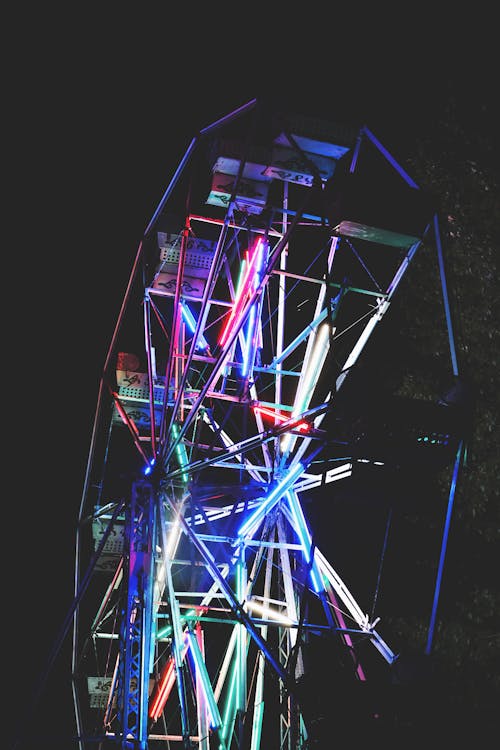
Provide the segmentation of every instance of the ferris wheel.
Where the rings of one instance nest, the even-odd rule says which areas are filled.
[[[413,458],[445,462],[460,454],[451,409],[432,407],[432,420],[421,403],[411,429],[384,424],[383,408],[372,391],[366,356],[422,243],[439,243],[437,212],[431,200],[368,128],[281,111],[254,100],[205,128],[191,141],[144,233],[135,258],[103,370],[81,505],[73,631],[73,688],[79,747],[181,748],[300,749],[320,747],[325,732],[339,731],[348,701],[332,696],[315,678],[320,674],[356,703],[356,689],[396,662],[399,654],[367,596],[351,586],[351,573],[336,554],[343,533],[331,513],[331,497],[364,471],[383,482],[386,472]],[[371,706],[357,717],[369,726],[376,710]],[[450,328],[453,373],[457,374]],[[373,420],[365,420],[367,401]]]

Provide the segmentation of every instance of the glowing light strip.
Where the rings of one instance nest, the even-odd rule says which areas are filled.
[[[178,518],[173,521],[171,522],[167,545],[165,555],[166,559],[170,559],[174,558],[179,544],[182,531]]]
[[[246,377],[253,368],[257,349],[259,345],[262,347],[262,334],[260,326],[260,311],[262,296],[260,296],[253,304],[250,309],[247,324],[247,328],[244,346],[242,367],[241,371],[243,377]],[[256,268],[254,273],[252,293],[256,291],[259,283],[264,260],[264,243],[259,239],[255,251],[258,255]]]
[[[305,559],[309,565],[311,562],[311,548],[312,540],[298,497],[294,491],[287,491],[286,496],[292,516],[295,522],[295,529],[301,542]],[[310,576],[313,587],[317,594],[324,590],[321,574],[314,556],[313,557],[310,569]]]
[[[347,464],[338,468],[340,469],[330,469],[330,471],[327,471],[325,477],[325,484],[330,484],[330,482],[335,482],[340,479],[346,479],[346,477],[350,477],[352,474],[352,464]],[[345,468],[345,471],[341,471],[342,468]]]
[[[319,486],[324,482],[325,484],[344,479],[350,477],[352,474],[352,463],[347,463],[333,469],[329,470],[323,475],[318,475],[314,474],[308,475],[304,474],[304,480],[296,484],[294,488],[297,493],[305,490],[312,489]]]
[[[292,413],[292,418],[298,417],[307,407],[312,397],[320,373],[325,361],[329,348],[330,329],[328,324],[323,324],[316,332],[314,346],[306,368],[302,370],[300,379],[298,385]],[[295,437],[288,433],[283,438],[281,444],[281,448],[283,455],[282,462],[284,462],[295,441]]]
[[[259,406],[254,406],[253,408],[255,413],[260,413],[271,418],[276,421],[282,423],[290,419],[290,415],[285,416],[271,409],[265,407]],[[301,430],[306,430],[310,427],[307,422],[302,422],[296,426],[296,429]]]
[[[234,301],[227,320],[219,340],[219,343],[222,347],[226,343],[232,323],[236,316],[236,311],[243,298],[243,290],[249,276],[251,269],[246,259],[243,259],[241,263],[237,284],[235,291]]]
[[[181,300],[180,304],[183,318],[185,322],[192,334],[195,334],[196,330],[197,322],[192,312],[188,306],[185,302]],[[198,350],[208,350],[209,346],[206,340],[203,335],[200,335],[197,340],[194,347]]]
[[[219,343],[221,347],[225,346],[230,335],[234,320],[238,318],[250,294],[255,289],[255,281],[258,280],[257,272],[258,268],[258,261],[261,256],[259,249],[262,242],[262,238],[259,238],[251,259],[247,267],[242,281],[235,296],[235,302],[225,326],[219,339]]]
[[[317,331],[315,336],[314,347],[304,374],[300,379],[294,404],[294,409],[292,413],[292,417],[296,417],[306,409],[309,403],[316,385],[319,374],[323,366],[329,347],[329,328],[328,324],[323,324]]]
[[[236,715],[236,694],[237,666],[236,661],[233,661],[225,703],[221,736],[224,742],[226,743],[232,732]]]
[[[323,476],[316,474],[304,474],[301,481],[297,482],[294,488],[296,492],[301,492],[305,490],[312,489],[321,485],[323,481]]]
[[[158,690],[154,701],[150,707],[149,712],[150,718],[156,721],[162,712],[167,701],[175,681],[174,657],[170,656],[164,667],[158,686]]]
[[[195,636],[192,632],[187,631],[187,640],[195,665],[196,673],[200,678],[202,688],[207,705],[210,721],[211,729],[217,729],[222,726],[222,721],[205,664],[199,645]]]
[[[261,650],[257,655],[256,667],[257,675],[254,702],[254,714],[252,724],[252,733],[250,750],[259,750],[264,716],[264,686],[265,664],[263,652]],[[272,580],[274,557],[274,552],[271,550],[267,556],[265,573],[264,588],[264,597],[266,601],[269,601]],[[261,628],[262,637],[267,639],[268,629],[268,625],[263,625]],[[255,574],[252,570],[251,579],[255,580]],[[290,640],[294,643],[293,638],[294,631],[292,631]],[[280,518],[277,525],[280,525]],[[257,564],[257,557],[254,563]]]
[[[377,298],[378,307],[368,322],[351,352],[346,361],[339,376],[336,381],[336,390],[338,391],[348,372],[356,362],[360,354],[372,332],[376,324],[381,320],[383,315],[386,311],[390,304],[387,299]]]
[[[171,623],[173,628],[172,649],[175,665],[177,680],[178,695],[181,714],[181,722],[183,734],[187,734],[187,709],[184,688],[185,690],[184,678],[182,667],[186,642],[186,636],[182,629],[182,625],[178,600],[175,595],[175,591],[172,576],[172,560],[166,557],[166,550],[168,546],[166,531],[166,524],[164,503],[160,501],[159,506],[160,524],[162,539],[162,545],[163,551],[162,560],[164,568],[170,606]],[[178,520],[182,519],[181,510],[185,505],[186,495],[179,504],[179,507],[175,507]]]
[[[232,295],[233,300],[230,304],[229,318],[226,321],[224,332],[225,334],[230,321],[233,317],[234,306],[235,306],[240,295],[248,263],[248,251],[245,252],[246,257],[242,259],[236,285],[233,289],[232,284],[232,280],[230,276],[228,282]],[[229,359],[225,364],[223,369],[224,377],[225,378],[229,375],[233,362],[230,360],[235,360],[234,352],[235,352],[237,340],[235,339],[233,342]],[[238,338],[240,341],[240,345],[243,350],[244,344],[244,336],[243,331],[240,331]]]
[[[180,468],[187,466],[189,462],[188,459],[187,454],[184,443],[181,441],[177,443],[175,450]],[[173,423],[172,427],[172,431],[175,441],[178,438],[179,432],[177,425]],[[182,471],[181,476],[183,482],[188,482],[188,474]]]
[[[261,739],[264,710],[263,689],[262,685],[263,679],[262,675],[264,671],[262,664],[263,660],[263,655],[259,652],[257,658],[259,663],[258,678],[259,681],[256,694],[256,698],[254,702],[254,714],[252,724],[251,750],[258,750],[261,746]]]
[[[245,711],[246,703],[246,662],[247,632],[244,623],[240,623],[236,626],[237,630],[236,655],[237,673],[236,689],[237,687],[236,700],[237,711]],[[244,604],[246,585],[246,570],[244,554],[245,552],[244,548],[240,547],[239,552],[239,557],[236,564],[235,574],[236,578],[236,597],[239,602]]]
[[[149,714],[150,718],[156,721],[163,711],[176,679],[175,666],[175,660],[172,654],[168,659],[163,669],[157,688],[156,695],[149,709]],[[187,644],[185,644],[180,655],[183,661],[187,651]]]
[[[247,324],[247,329],[242,360],[241,372],[243,377],[246,377],[250,369],[251,356],[254,348],[253,345],[256,310],[256,303],[254,303],[250,309]]]
[[[270,607],[265,607],[254,599],[251,599],[246,602],[248,609],[257,612],[264,619],[274,621],[287,626],[297,626],[298,623],[287,616]]]
[[[284,476],[256,510],[242,525],[237,533],[238,537],[242,538],[251,534],[260,523],[262,519],[280,499],[289,487],[293,484],[303,471],[303,465],[298,463]]]
[[[258,411],[258,412],[268,416],[281,422],[285,421],[291,417],[285,416],[277,412],[272,409],[260,406],[254,406],[254,411]]]
[[[268,466],[260,465],[258,466],[245,462],[245,468],[250,474],[252,471],[257,472],[263,472],[268,475],[273,473],[273,466]],[[211,462],[211,466],[216,467],[220,467],[230,469],[235,469],[241,472],[242,464],[233,463],[228,460],[217,461]]]

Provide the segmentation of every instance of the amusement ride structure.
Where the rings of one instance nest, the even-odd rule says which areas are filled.
[[[77,744],[83,750],[93,747],[303,750],[323,746],[323,737],[339,731],[347,702],[336,698],[334,688],[358,701],[354,685],[368,685],[398,661],[398,651],[363,593],[350,589],[351,574],[329,540],[344,535],[331,512],[334,490],[366,471],[378,479],[415,459],[421,465],[450,465],[450,490],[428,635],[428,650],[432,644],[448,521],[464,446],[455,426],[453,404],[422,402],[412,409],[401,400],[398,422],[372,434],[369,426],[383,419],[383,405],[373,398],[367,354],[421,246],[437,250],[453,376],[458,376],[436,205],[369,129],[279,111],[255,99],[203,129],[193,138],[147,226],[136,255],[103,369],[83,489],[76,549],[75,596],[71,614],[72,678]],[[369,724],[376,711],[370,706],[360,719]],[[369,398],[371,421],[363,418]]]

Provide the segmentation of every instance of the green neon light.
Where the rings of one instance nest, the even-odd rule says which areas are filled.
[[[229,685],[225,701],[224,711],[222,719],[222,724],[221,735],[223,740],[227,745],[227,738],[231,735],[233,730],[236,712],[236,702],[235,698],[236,694],[236,689],[235,685],[237,677],[237,664],[236,660],[233,660]]]
[[[218,707],[215,699],[213,691],[200,648],[195,633],[188,632],[187,637],[195,663],[197,673],[200,677],[205,697],[206,698],[211,719],[211,724],[212,728],[216,729],[220,728],[222,722]]]
[[[188,459],[185,447],[182,442],[178,442],[176,446],[175,451],[179,465],[181,469],[187,465],[188,465]],[[172,427],[172,432],[175,440],[177,440],[179,433],[178,426],[174,424]],[[188,479],[188,475],[185,471],[181,473],[181,478],[183,482],[187,483]]]

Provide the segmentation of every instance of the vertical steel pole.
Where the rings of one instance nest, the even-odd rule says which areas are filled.
[[[432,610],[425,653],[430,654],[432,647],[440,590],[442,578],[448,538],[458,475],[463,456],[463,449],[464,443],[461,441],[457,450],[448,500],[447,512],[445,521],[439,562],[436,580]]]

